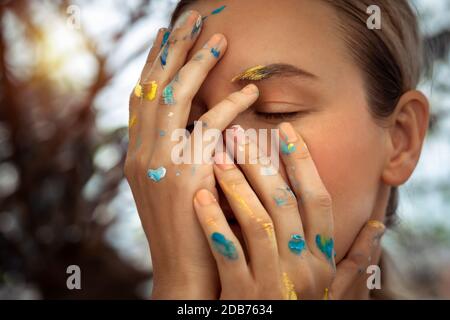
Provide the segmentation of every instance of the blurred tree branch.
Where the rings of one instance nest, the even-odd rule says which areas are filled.
[[[7,27],[0,30],[0,100],[1,104],[0,123],[8,133],[7,144],[12,152],[0,155],[1,163],[12,164],[18,173],[18,185],[12,193],[0,198],[0,221],[14,221],[12,230],[0,230],[0,287],[6,285],[5,281],[16,283],[32,283],[37,287],[43,298],[141,298],[137,290],[143,282],[150,279],[150,273],[139,270],[121,258],[104,236],[109,224],[102,224],[96,217],[107,214],[109,201],[116,195],[118,185],[123,179],[122,169],[125,153],[123,145],[124,130],[117,130],[109,134],[100,134],[95,127],[95,114],[92,102],[124,65],[115,70],[109,70],[107,64],[110,54],[101,54],[96,45],[96,41],[83,34],[90,51],[98,63],[98,71],[93,82],[83,99],[74,99],[66,94],[62,97],[51,81],[32,70],[29,79],[23,80],[16,78],[8,60]],[[0,17],[3,21],[7,12],[14,14],[25,27],[26,38],[16,41],[25,41],[33,46],[38,39],[43,27],[33,22],[30,1],[10,1],[0,7]],[[98,147],[106,144],[114,144],[121,147],[120,161],[106,172],[94,166],[93,160]],[[113,38],[114,43],[120,43],[130,29],[144,17],[151,1],[147,0],[130,12],[128,22]],[[72,264],[79,265],[82,271],[82,290],[68,290],[66,286],[66,267]],[[100,176],[103,182],[96,197],[88,199],[83,195],[83,190],[94,175]],[[57,1],[52,5],[65,14],[68,1]],[[123,63],[127,64],[141,52],[135,52]]]

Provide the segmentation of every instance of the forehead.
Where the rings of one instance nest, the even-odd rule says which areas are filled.
[[[245,0],[228,0],[222,1],[200,0],[183,10],[192,9],[199,11],[203,16],[208,15],[203,25],[203,29],[195,45],[189,54],[188,58],[192,57],[214,33],[223,33],[227,39],[228,47],[225,54],[215,67],[209,74],[202,87],[222,88],[230,92],[239,88],[239,84],[229,82],[235,75],[255,65],[267,65],[273,63],[290,63],[320,77],[326,71],[328,80],[333,78],[332,67],[337,65],[339,59],[338,54],[342,49],[342,43],[337,36],[335,19],[335,15],[331,8],[322,1],[298,0]],[[222,6],[226,7],[217,14],[210,13]]]

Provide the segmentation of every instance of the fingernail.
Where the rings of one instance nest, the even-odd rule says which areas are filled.
[[[192,29],[191,34],[191,39],[193,39],[200,33],[201,25],[202,27],[202,22],[203,20],[201,16],[198,16],[196,21]]]
[[[240,91],[243,92],[244,94],[251,95],[252,95],[258,92],[258,88],[257,86],[253,84],[250,84],[246,86]]]
[[[227,154],[228,153],[222,152],[220,153],[219,153],[214,156],[214,161],[217,166],[222,170],[228,170],[234,168],[234,164],[233,162]]]
[[[216,200],[211,192],[205,189],[201,189],[203,190],[198,191],[196,195],[196,199],[198,203],[202,206],[206,206],[216,202]]]
[[[284,122],[279,127],[281,131],[282,137],[287,143],[293,143],[297,141],[298,140],[296,132],[290,123]]]
[[[188,22],[193,22],[192,19],[190,19],[194,12],[195,11],[189,10],[185,12],[177,19],[177,20],[174,26],[174,29],[181,28],[188,25],[190,23]],[[195,17],[196,19],[198,18],[196,17]]]

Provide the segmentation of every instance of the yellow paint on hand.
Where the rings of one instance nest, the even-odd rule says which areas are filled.
[[[218,225],[215,219],[211,217],[210,217],[206,219],[205,223],[210,227],[218,228]]]
[[[235,186],[233,185],[231,189],[225,182],[221,181],[220,180],[220,184],[224,192],[234,199],[238,203],[239,207],[243,210],[253,219],[257,222],[260,223],[266,232],[274,247],[277,245],[275,237],[274,228],[272,223],[263,223],[261,218],[257,217],[245,200],[234,190]]]
[[[145,94],[144,98],[149,101],[153,101],[155,99],[158,85],[157,85],[156,81],[151,81],[150,86],[151,86],[149,91]]]
[[[367,222],[367,226],[368,225],[372,227],[381,229],[385,229],[385,225],[381,222],[377,220],[371,220]]]
[[[288,300],[298,300],[298,299],[293,282],[290,279],[287,273],[285,272],[283,272],[282,277],[283,283],[286,291],[285,292],[285,299]]]
[[[329,300],[329,289],[327,288],[325,288],[325,291],[324,295],[323,300]]]
[[[138,83],[137,83],[134,89],[134,95],[137,97],[141,98],[142,96],[142,86]]]
[[[137,117],[134,115],[132,115],[129,120],[129,128],[131,129],[137,122]]]
[[[237,80],[260,80],[264,79],[267,75],[265,71],[266,71],[266,67],[261,65],[256,66],[248,69],[234,77],[231,81],[232,82],[236,81]]]
[[[295,150],[295,145],[293,143],[289,143],[287,147],[289,152],[291,152]]]
[[[222,182],[220,183],[222,187],[224,192],[230,195],[239,205],[249,216],[255,219],[256,219],[256,216],[255,215],[244,199],[237,193],[233,190],[225,183]]]

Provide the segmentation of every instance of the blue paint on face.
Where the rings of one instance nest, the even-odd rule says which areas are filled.
[[[171,33],[168,29],[164,34],[163,37],[162,43],[161,44],[161,48],[166,44],[168,40]]]
[[[152,180],[156,182],[158,182],[164,178],[166,174],[166,168],[162,167],[160,167],[156,169],[149,169],[147,173],[147,176]]]
[[[166,132],[164,130],[160,130],[159,133],[160,136],[162,137],[166,135]]]
[[[235,246],[232,241],[228,240],[223,234],[217,232],[213,232],[211,236],[211,239],[213,243],[214,248],[221,254],[227,258],[232,260],[236,260],[238,258],[238,254]]]
[[[296,149],[295,145],[291,143],[289,144],[288,144],[282,140],[280,141],[281,147],[281,152],[286,155],[290,155],[292,153],[296,151]]]
[[[219,58],[220,54],[220,51],[214,48],[211,48],[211,52],[215,58]]]
[[[300,255],[305,248],[306,248],[306,244],[302,236],[298,234],[295,234],[291,236],[291,240],[288,242],[288,246],[291,252],[292,252],[297,255]]]
[[[327,238],[318,234],[317,236],[316,234],[316,244],[320,251],[325,254],[326,258],[331,262],[334,257],[334,242],[332,238]]]
[[[166,86],[163,91],[163,98],[164,104],[168,105],[172,105],[175,103],[174,100],[173,92],[173,88],[172,84],[170,84]]]
[[[214,15],[219,13],[225,9],[226,5],[224,5],[212,11],[211,14]]]

